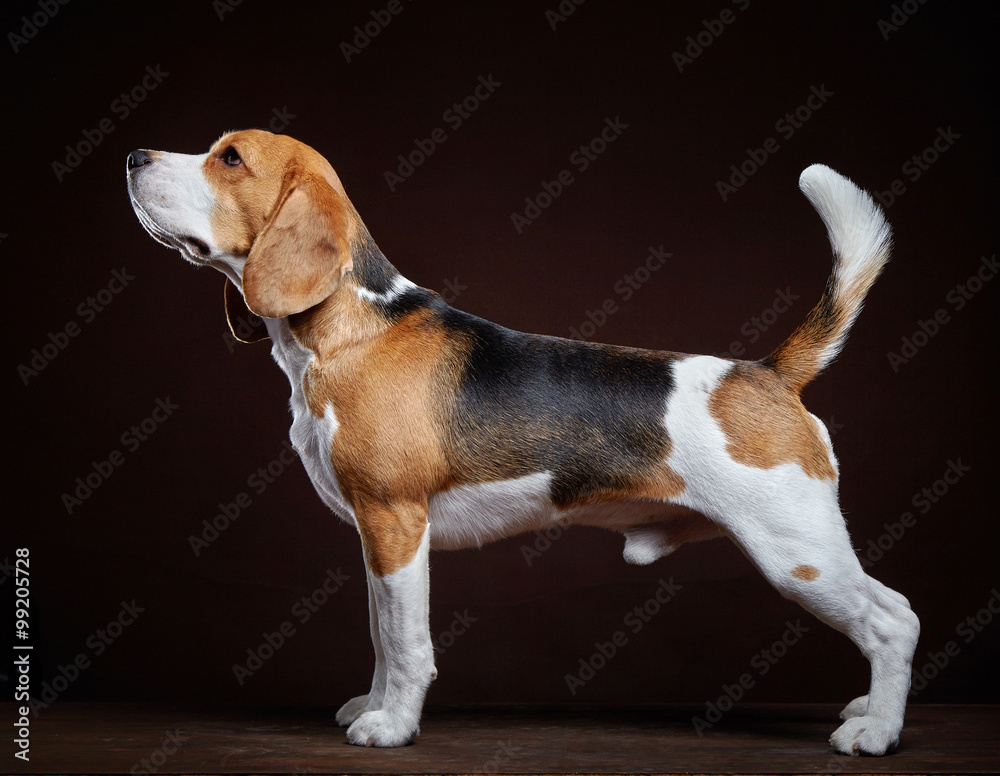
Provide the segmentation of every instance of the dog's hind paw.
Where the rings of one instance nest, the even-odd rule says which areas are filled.
[[[347,732],[348,743],[361,746],[396,747],[411,743],[419,731],[418,725],[409,723],[397,716],[384,710],[379,710],[364,712],[351,724]]]
[[[352,698],[341,707],[336,714],[336,724],[341,727],[346,727],[350,725],[365,712],[370,696],[368,694]]]
[[[888,724],[879,718],[871,716],[857,716],[849,719],[835,731],[831,737],[830,742],[839,753],[855,756],[863,754],[881,756],[898,743],[900,727]]]
[[[839,714],[840,719],[845,720],[863,716],[867,713],[868,703],[869,697],[866,695],[854,699]]]

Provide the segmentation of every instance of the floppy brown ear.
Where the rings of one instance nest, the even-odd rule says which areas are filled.
[[[242,281],[245,301],[251,311],[262,317],[279,318],[303,311],[326,299],[337,287],[343,273],[352,268],[347,237],[347,214],[344,202],[325,179],[319,176],[304,177],[290,176],[275,213],[254,241],[245,264]]]

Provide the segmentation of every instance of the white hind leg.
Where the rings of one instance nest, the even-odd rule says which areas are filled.
[[[856,698],[841,711],[839,715],[841,719],[846,720],[867,715],[868,711],[869,696],[866,695]],[[878,583],[876,580],[872,579],[873,583],[880,586],[884,594],[890,597],[894,597],[899,605],[909,609],[909,604],[906,598],[895,591]]]
[[[725,521],[735,541],[781,594],[796,601],[826,623],[849,636],[871,663],[870,693],[851,702],[840,715],[846,720],[832,735],[831,744],[841,753],[882,755],[899,741],[909,687],[912,658],[919,632],[919,623],[905,598],[865,574],[853,550],[835,499],[824,499],[825,505],[810,497],[800,512],[763,517],[745,513]],[[771,501],[771,506],[788,502],[780,498]]]
[[[833,734],[832,743],[840,752],[882,754],[898,740],[902,726],[919,623],[905,599],[866,575],[851,545],[837,502],[836,465],[825,429],[802,409],[797,395],[754,368],[710,357],[690,357],[675,363],[676,390],[670,397],[664,422],[674,444],[668,464],[687,484],[677,503],[704,514],[724,528],[778,590],[851,639],[872,664],[868,700],[855,700],[845,710],[846,721]],[[727,380],[727,391],[719,391],[723,380]]]

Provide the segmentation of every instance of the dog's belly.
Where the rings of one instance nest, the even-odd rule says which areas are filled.
[[[432,549],[458,549],[481,546],[487,543],[529,531],[538,530],[557,524],[564,526],[575,524],[595,526],[622,531],[650,523],[666,522],[690,510],[672,504],[646,501],[613,501],[562,510],[553,503],[550,490],[552,475],[547,471],[512,479],[479,484],[458,486],[435,495],[429,500],[429,518]]]
[[[558,515],[550,496],[551,473],[541,472],[513,479],[479,484],[458,486],[436,494],[429,501],[428,519],[431,531],[431,546],[435,549],[458,549],[468,547],[477,547],[489,542],[547,525],[558,520]]]

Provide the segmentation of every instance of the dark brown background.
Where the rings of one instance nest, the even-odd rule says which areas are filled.
[[[298,462],[257,495],[246,479],[280,454],[289,426],[287,382],[263,345],[226,347],[219,274],[196,270],[146,236],[131,211],[123,177],[126,152],[139,147],[201,153],[226,129],[268,126],[276,111],[292,115],[286,130],[328,156],[381,248],[409,279],[431,288],[464,287],[455,306],[515,328],[566,336],[609,298],[620,306],[594,338],[629,345],[713,354],[740,340],[751,358],[762,357],[790,333],[818,297],[831,265],[822,224],[795,186],[800,170],[820,160],[878,192],[903,179],[908,189],[887,211],[896,233],[896,256],[873,291],[840,361],[804,393],[809,408],[832,425],[842,469],[842,506],[861,554],[908,511],[916,520],[875,565],[873,574],[909,597],[924,623],[916,667],[953,640],[960,650],[918,696],[919,701],[997,702],[1000,624],[991,622],[967,644],[955,627],[984,607],[999,584],[995,496],[995,280],[956,311],[947,296],[996,251],[995,117],[986,86],[995,83],[985,2],[902,3],[916,13],[886,38],[877,24],[895,12],[892,3],[749,3],[620,4],[589,0],[552,30],[543,4],[410,3],[348,64],[340,47],[386,3],[244,2],[223,15],[207,0],[195,3],[67,4],[16,54],[8,41],[1,254],[6,271],[8,454],[1,560],[31,549],[36,689],[82,653],[91,661],[59,699],[156,699],[338,704],[367,688],[372,663],[359,539],[321,505]],[[721,542],[688,547],[650,567],[626,567],[619,535],[574,528],[528,566],[521,551],[533,534],[481,550],[433,555],[431,629],[439,636],[460,612],[476,620],[438,658],[440,673],[428,703],[528,702],[602,704],[715,701],[798,618],[810,631],[744,695],[747,701],[847,701],[867,689],[867,666],[853,646],[774,593],[733,547]],[[197,558],[187,538],[242,491],[252,495],[251,506]],[[618,629],[629,635],[618,655],[573,697],[564,678]],[[298,632],[241,687],[231,670],[287,619]],[[60,498],[114,449],[126,460],[71,516]],[[565,168],[576,180],[520,235],[510,218]],[[392,193],[383,175],[438,126],[448,139]],[[24,384],[17,368],[71,320],[82,330],[40,374]],[[715,186],[770,136],[780,149],[724,203]],[[570,154],[618,116],[629,128],[583,173],[572,167]],[[293,618],[294,603],[320,585],[330,568],[351,578],[305,625]],[[736,19],[681,73],[671,57],[727,7]],[[115,128],[61,183],[51,167],[105,117]],[[623,625],[625,615],[653,594],[661,577],[683,587],[636,635]],[[951,320],[896,372],[887,357],[942,307]],[[626,304],[614,287],[661,244],[672,256]],[[179,408],[133,453],[119,439],[167,396]],[[136,279],[88,324],[75,312],[123,267]],[[490,75],[501,86],[455,131],[442,115]],[[101,655],[87,641],[132,599],[145,610]],[[775,123],[802,104],[813,86],[833,94],[789,140],[777,133]],[[148,65],[169,75],[124,119],[111,108],[118,95],[140,84]],[[941,127],[960,136],[915,182],[901,168],[933,142]],[[800,297],[755,343],[740,330],[772,305],[779,288]],[[912,501],[945,473],[951,460],[972,468],[924,513]],[[6,6],[2,32],[16,32],[38,4],[21,0]],[[13,582],[4,579],[4,623]]]

